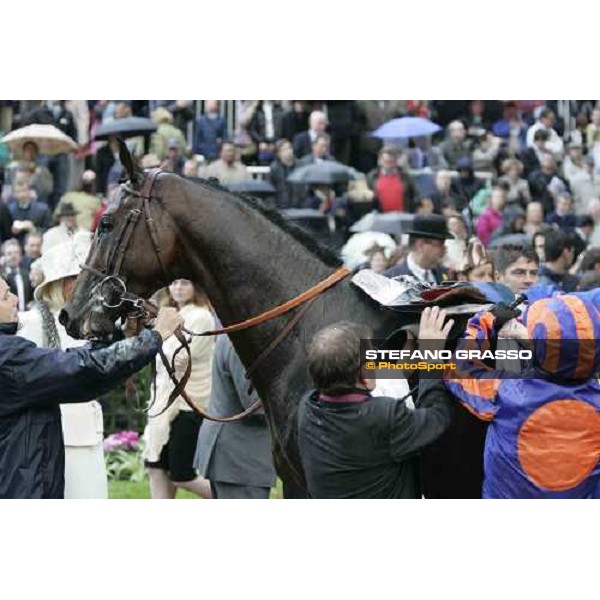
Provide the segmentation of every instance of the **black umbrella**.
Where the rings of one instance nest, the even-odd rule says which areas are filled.
[[[315,235],[317,238],[322,240],[330,237],[331,233],[328,222],[327,216],[318,210],[306,208],[292,209],[284,209],[280,211],[283,217],[288,221],[293,223]]]
[[[123,139],[138,136],[148,135],[158,130],[156,125],[150,118],[136,117],[124,117],[126,118],[114,119],[99,126],[95,134],[94,139],[98,141],[107,140],[110,136],[115,135]]]
[[[385,233],[393,235],[399,235],[410,228],[415,215],[409,213],[399,212],[379,213],[371,212],[363,217],[352,226],[350,232],[357,233],[371,231]]]
[[[268,181],[256,179],[258,180],[249,180],[245,181],[228,183],[226,187],[232,192],[257,196],[267,196],[274,195],[276,191],[273,185]]]
[[[324,160],[299,167],[290,174],[286,180],[292,183],[333,185],[340,183],[347,183],[350,179],[355,179],[356,173],[354,169],[335,161]]]
[[[305,224],[312,223],[317,223],[320,228],[322,223],[327,223],[327,217],[320,211],[316,209],[306,208],[290,208],[288,209],[282,209],[280,212],[285,219],[293,222]]]

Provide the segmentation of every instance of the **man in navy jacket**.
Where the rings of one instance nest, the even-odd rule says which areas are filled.
[[[89,401],[115,387],[153,360],[162,344],[183,322],[174,309],[166,309],[159,314],[154,331],[144,329],[139,336],[117,342],[109,347],[100,349],[80,348],[67,351],[37,348],[34,344],[16,335],[18,328],[17,298],[11,292],[6,282],[0,277],[0,498],[64,498],[64,450],[59,403]]]
[[[228,140],[226,119],[219,114],[219,101],[209,100],[206,105],[206,113],[197,118],[196,125],[196,131],[194,143],[194,153],[203,155],[208,162],[218,159],[219,154],[219,150],[222,143]]]

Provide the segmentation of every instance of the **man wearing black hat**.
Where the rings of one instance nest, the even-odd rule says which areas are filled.
[[[454,238],[448,231],[445,218],[439,215],[418,215],[414,218],[412,230],[408,231],[410,252],[406,259],[399,265],[388,269],[384,274],[391,278],[403,275],[409,275],[422,282],[437,284],[448,279],[447,271],[441,266],[446,250],[445,240]]]
[[[75,209],[72,203],[64,202],[55,216],[60,221],[58,225],[49,229],[43,236],[42,252],[46,252],[50,248],[56,245],[72,240],[74,234],[80,231],[85,231],[77,227],[77,217],[78,213]]]

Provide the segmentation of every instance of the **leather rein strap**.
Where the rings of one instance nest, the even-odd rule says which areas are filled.
[[[220,329],[213,330],[200,333],[195,333],[184,330],[187,333],[194,336],[206,336],[227,334],[243,330],[255,326],[282,315],[299,306],[313,299],[349,275],[350,271],[344,267],[340,267],[333,273],[317,284],[290,300],[256,316]]]

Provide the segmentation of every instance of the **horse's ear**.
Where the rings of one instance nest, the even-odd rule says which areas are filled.
[[[141,178],[142,172],[136,164],[125,142],[120,138],[118,138],[119,152],[120,160],[128,175],[129,179],[134,185],[138,183]]]

